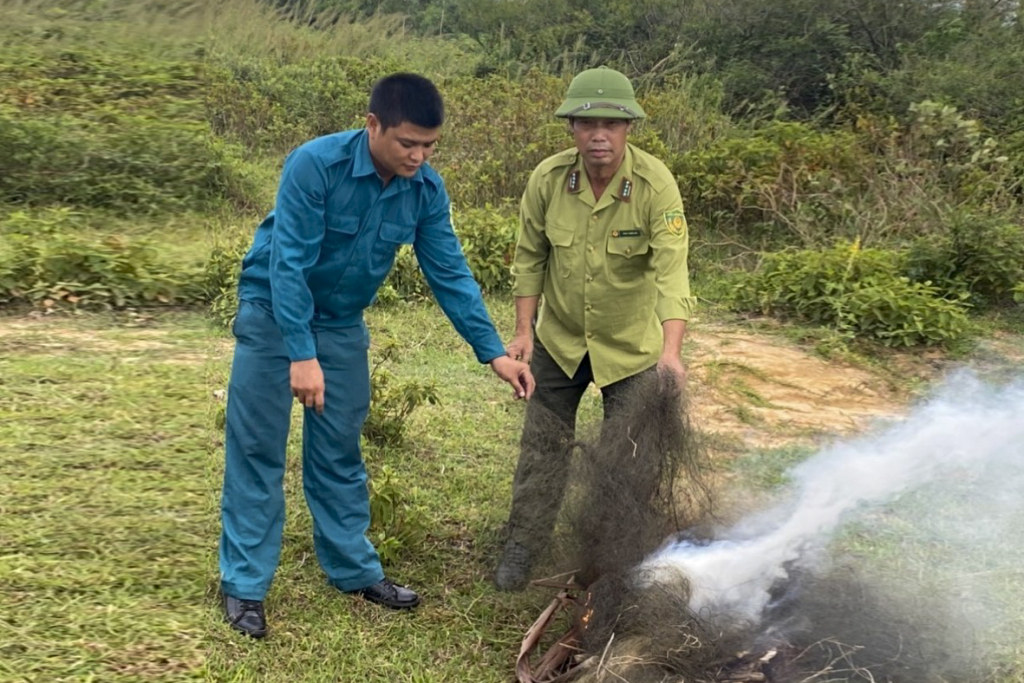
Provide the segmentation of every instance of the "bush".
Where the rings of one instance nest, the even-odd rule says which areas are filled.
[[[775,121],[762,128],[750,130],[737,129],[710,144],[704,149],[683,156],[674,169],[680,179],[683,198],[689,212],[735,228],[747,244],[765,244],[780,236],[775,231],[783,227],[789,234],[794,226],[790,219],[804,203],[818,196],[834,192],[838,183],[847,185],[844,191],[855,192],[857,172],[865,154],[851,133],[817,131],[804,124]],[[816,235],[797,235],[806,243],[829,234],[818,226]]]
[[[371,524],[369,533],[384,563],[392,562],[405,550],[423,541],[426,533],[425,515],[421,508],[410,503],[404,493],[405,487],[397,484],[395,471],[386,464],[378,465],[378,459],[390,450],[403,448],[411,414],[421,405],[438,403],[437,387],[432,382],[400,381],[385,367],[400,351],[397,341],[389,338],[378,340],[371,377],[371,399],[370,410],[363,429],[363,436],[369,447],[366,451],[367,464],[371,474],[368,484],[370,497]]]
[[[146,213],[211,207],[230,197],[236,205],[246,206],[257,191],[248,183],[230,146],[212,138],[203,123],[158,120],[144,116],[97,112],[88,119],[57,115],[27,119],[10,109],[0,108],[0,202],[40,206],[60,204],[109,209],[124,213]]]
[[[732,294],[732,303],[738,309],[791,318],[833,328],[849,336],[873,340],[889,346],[902,346],[947,344],[964,338],[969,328],[964,297],[943,298],[944,292],[929,282],[913,282],[902,274],[905,256],[896,252],[874,249],[862,249],[855,243],[838,245],[827,251],[804,250],[769,254],[757,271],[742,277]]]
[[[909,251],[906,269],[909,276],[915,281],[932,282],[944,292],[969,294],[973,306],[980,308],[1012,302],[1014,287],[1024,279],[1024,226],[1013,224],[999,218],[975,217],[967,212],[953,216],[946,231],[921,238],[914,243]]]
[[[16,211],[0,223],[0,232],[5,236],[0,251],[0,305],[29,304],[47,309],[62,307],[98,309],[121,309],[130,307],[196,304],[204,299],[198,266],[177,264],[163,258],[158,246],[148,239],[114,235],[98,235],[79,231],[67,222],[72,215],[64,209],[34,216]]]
[[[235,148],[214,136],[203,118],[201,63],[196,60],[174,60],[126,51],[122,47],[81,47],[35,36],[14,48],[0,43],[0,117],[0,202],[40,205],[69,204],[135,213],[211,207],[228,199],[238,206],[250,205],[257,190]]]
[[[384,366],[396,356],[400,350],[396,340],[387,338],[380,341],[371,375],[371,406],[363,431],[363,436],[373,445],[382,448],[398,448],[403,446],[409,417],[416,408],[424,404],[435,404],[439,401],[436,386],[432,383],[408,382],[397,383],[394,375]]]
[[[207,89],[206,114],[214,132],[239,142],[259,153],[281,156],[309,139],[362,125],[372,84],[379,78],[398,69],[398,65],[389,61],[348,57],[324,57],[282,64],[274,59],[214,54],[206,68]]]
[[[391,564],[401,556],[403,552],[423,542],[427,535],[425,508],[409,503],[405,486],[397,481],[396,472],[387,464],[376,467],[377,454],[372,448],[367,453],[368,466],[371,472],[368,482],[371,521],[368,533],[384,565]]]
[[[498,293],[510,291],[512,286],[511,264],[514,253],[518,219],[510,214],[511,209],[501,210],[488,205],[482,208],[453,212],[453,226],[459,238],[469,267],[484,293]],[[430,297],[430,291],[411,248],[405,247],[398,254],[394,268],[382,290],[380,300],[383,305],[398,300],[418,300]]]
[[[214,325],[226,330],[230,329],[238,308],[238,282],[240,277],[242,260],[252,243],[251,233],[231,232],[215,241],[204,267],[202,285],[205,301],[209,302],[209,312]]]
[[[454,206],[461,210],[491,204],[498,205],[520,197],[529,175],[542,159],[573,145],[564,121],[553,117],[567,86],[563,80],[531,71],[520,82],[493,75],[483,79],[463,77],[449,80],[438,84],[445,98],[447,115],[443,138],[432,162],[443,175]]]

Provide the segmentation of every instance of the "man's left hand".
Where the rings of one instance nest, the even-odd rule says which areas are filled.
[[[657,373],[664,379],[671,379],[676,385],[681,390],[685,385],[687,377],[687,369],[678,356],[662,356],[657,363]]]
[[[533,393],[535,388],[535,381],[528,364],[505,356],[500,356],[490,361],[490,365],[495,374],[512,386],[515,391],[514,398],[529,400]]]

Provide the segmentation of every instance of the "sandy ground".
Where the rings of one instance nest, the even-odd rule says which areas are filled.
[[[840,434],[859,431],[874,419],[899,413],[907,399],[906,392],[895,388],[890,380],[879,372],[826,360],[780,337],[745,332],[720,326],[702,326],[691,335],[692,350],[689,359],[691,401],[695,423],[702,431],[753,447],[771,447],[824,434]]]

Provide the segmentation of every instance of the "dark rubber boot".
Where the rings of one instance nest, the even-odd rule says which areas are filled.
[[[495,574],[495,583],[497,588],[502,591],[513,592],[522,590],[528,584],[531,565],[530,553],[524,546],[510,539],[506,544],[503,555]]]

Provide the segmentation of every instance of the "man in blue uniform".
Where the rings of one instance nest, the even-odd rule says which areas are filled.
[[[279,560],[285,509],[282,483],[292,398],[305,406],[302,455],[304,493],[313,517],[315,550],[332,586],[394,609],[415,608],[419,595],[385,577],[377,554],[366,534],[370,519],[365,470],[359,447],[360,432],[368,411],[370,390],[367,356],[369,338],[362,311],[373,302],[402,244],[412,244],[424,274],[441,307],[478,358],[513,387],[517,398],[529,399],[535,383],[527,365],[509,357],[492,324],[450,223],[450,202],[441,177],[425,163],[432,153],[444,118],[442,98],[430,80],[411,74],[396,74],[380,80],[373,88],[365,128],[321,137],[296,148],[284,164],[275,208],[257,229],[253,245],[243,261],[239,290],[239,308],[233,329],[236,340],[228,397],[220,559],[221,583],[226,619],[233,628],[256,638],[267,634],[263,602]]]

